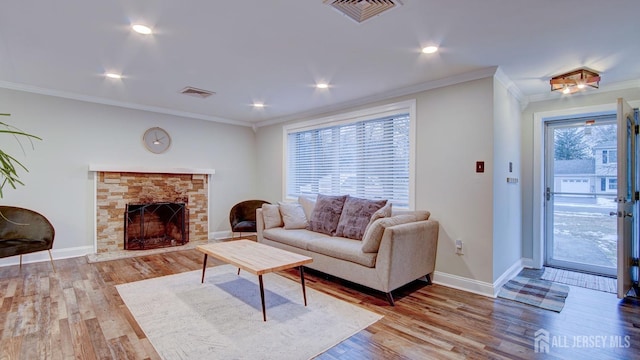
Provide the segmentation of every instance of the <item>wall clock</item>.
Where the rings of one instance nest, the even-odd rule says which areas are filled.
[[[162,153],[168,150],[171,144],[171,139],[167,131],[159,127],[153,127],[146,130],[143,136],[143,142],[145,146],[149,151],[153,153],[158,154]]]

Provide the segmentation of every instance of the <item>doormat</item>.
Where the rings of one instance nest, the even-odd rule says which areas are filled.
[[[117,285],[117,289],[124,302],[162,359],[309,359],[327,350],[379,320],[382,316],[358,306],[307,287],[306,291],[308,304],[304,306],[300,283],[272,273],[263,275],[264,282],[267,322],[263,322],[258,277],[245,271],[237,275],[237,268],[227,265],[207,268],[205,283],[201,283],[202,270],[193,271],[130,283]]]
[[[513,300],[545,309],[560,312],[564,306],[566,297],[568,296],[569,286],[561,285],[548,281],[517,276],[513,279],[508,281],[500,290],[498,297]]]
[[[540,278],[544,280],[591,289],[610,293],[617,294],[617,280],[613,278],[564,270],[555,268],[545,267],[544,272]]]

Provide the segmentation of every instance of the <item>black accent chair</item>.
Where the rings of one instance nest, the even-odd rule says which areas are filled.
[[[48,251],[53,271],[56,272],[51,253],[55,235],[55,231],[52,225],[46,217],[32,210],[10,206],[0,206],[0,258],[10,257],[20,255],[20,268],[22,265],[22,255],[42,251]]]
[[[256,232],[256,210],[262,207],[263,204],[269,204],[269,201],[259,200],[247,200],[236,204],[231,208],[229,217],[232,233],[232,237],[235,237],[235,233],[239,232],[241,237],[243,232],[247,233],[250,232]]]

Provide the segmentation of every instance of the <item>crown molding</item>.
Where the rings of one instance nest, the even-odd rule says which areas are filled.
[[[131,109],[151,112],[188,118],[203,120],[233,125],[251,127],[252,123],[234,120],[218,117],[158,107],[119,101],[98,97],[38,87],[28,85],[9,82],[4,81],[0,81],[0,88],[56,97],[93,103]]]
[[[378,94],[332,105],[314,109],[309,111],[294,114],[282,117],[265,120],[255,123],[256,128],[317,116],[330,112],[343,110],[379,101],[386,100],[396,97],[408,95],[434,89],[494,76],[498,68],[497,66],[492,66],[464,73],[441,79],[431,81]]]

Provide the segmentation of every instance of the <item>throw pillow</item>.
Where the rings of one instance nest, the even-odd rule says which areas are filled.
[[[279,205],[271,204],[262,204],[262,211],[264,222],[265,229],[268,229],[278,227],[283,227],[283,221],[279,209]]]
[[[315,206],[316,200],[309,197],[304,196],[300,196],[299,198],[298,196],[298,203],[300,203],[305,213],[307,220],[311,220],[311,215]]]
[[[335,233],[340,217],[344,203],[347,197],[346,195],[342,196],[331,196],[319,194],[317,197],[313,212],[312,212],[307,229],[316,232],[322,233],[333,236]]]
[[[308,223],[302,207],[300,204],[291,202],[279,202],[280,208],[280,213],[281,213],[285,229],[304,229],[307,227]]]
[[[375,220],[367,229],[363,237],[362,244],[362,251],[366,253],[374,253],[378,251],[384,231],[388,227],[418,221],[426,220],[424,214],[406,214],[404,215],[398,215],[391,217],[386,217]]]
[[[366,228],[370,222],[372,215],[385,206],[388,200],[371,200],[348,196],[345,201],[339,221],[336,230],[336,236],[344,237],[357,240],[361,240]]]

